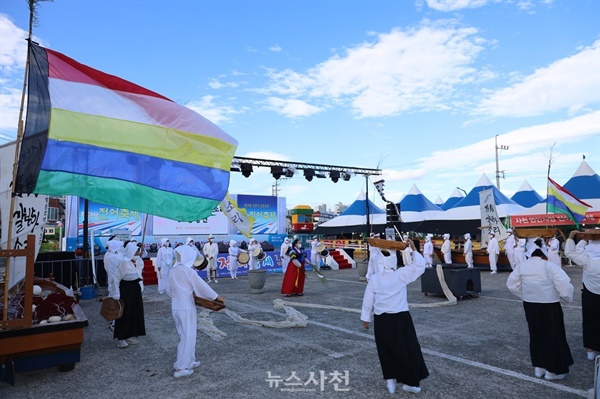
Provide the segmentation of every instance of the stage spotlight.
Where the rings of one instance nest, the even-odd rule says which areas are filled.
[[[242,172],[242,175],[247,178],[248,177],[250,176],[253,171],[253,167],[251,164],[247,163],[241,163],[240,167]]]
[[[336,183],[337,183],[340,177],[340,172],[338,171],[331,171],[330,173],[330,177],[333,182]]]
[[[354,173],[350,171],[346,171],[341,174],[343,180],[345,181],[349,181]]]
[[[287,167],[285,171],[285,177],[290,178],[292,178],[294,175],[296,171],[296,168],[292,167]]]
[[[279,166],[272,166],[271,169],[271,173],[276,180],[278,180],[284,173],[283,167]]]
[[[314,174],[315,174],[313,169],[304,169],[304,176],[307,181],[312,181],[313,179]]]

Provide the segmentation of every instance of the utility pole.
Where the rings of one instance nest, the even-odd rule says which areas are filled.
[[[497,150],[508,150],[509,146],[502,145],[498,146],[497,140],[498,136],[497,134],[495,137],[495,149],[496,171],[496,185],[499,190],[500,190],[500,173],[502,173],[502,177],[504,178],[504,170],[500,171],[499,168],[499,151]]]

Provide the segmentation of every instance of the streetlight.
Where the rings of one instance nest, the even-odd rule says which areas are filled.
[[[498,157],[499,153],[498,150],[508,150],[509,146],[502,145],[498,146],[497,141],[498,135],[496,135],[495,138],[495,146],[496,154],[495,152],[496,158],[496,185],[499,190],[500,188],[500,183],[499,179],[500,177],[500,173],[502,173],[502,177],[504,178],[504,171],[500,171],[499,168],[499,161]]]

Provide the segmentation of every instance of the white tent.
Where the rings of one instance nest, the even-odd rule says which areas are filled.
[[[386,221],[386,212],[378,207],[371,201],[366,199],[365,194],[361,193],[357,199],[343,212],[338,216],[318,226],[314,232],[315,234],[332,235],[363,232],[366,232],[367,218],[367,208],[369,215],[369,222],[372,227],[370,232],[384,232]]]
[[[403,223],[404,222],[408,223],[441,218],[443,211],[424,196],[415,183],[403,198],[398,205]]]

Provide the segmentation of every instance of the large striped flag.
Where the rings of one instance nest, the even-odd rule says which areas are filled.
[[[30,49],[27,118],[19,160],[15,193],[35,193],[53,195],[76,195],[92,201],[135,210],[179,221],[192,221],[208,217],[226,195],[229,186],[231,162],[237,147],[237,141],[201,115],[158,94],[120,78],[91,68],[61,54],[32,43]]]
[[[584,220],[587,209],[591,207],[590,205],[581,201],[550,178],[548,178],[547,199],[547,212],[558,214],[564,214],[572,220],[578,228],[580,223]]]

